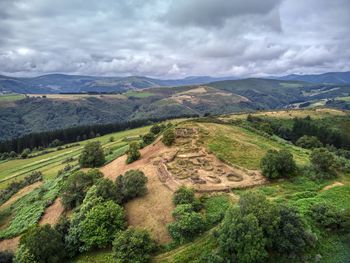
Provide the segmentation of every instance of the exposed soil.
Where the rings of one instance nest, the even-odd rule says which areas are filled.
[[[40,226],[41,225],[47,224],[54,225],[57,223],[60,216],[63,213],[64,209],[63,204],[62,206],[61,199],[59,198],[57,198],[53,204],[46,209],[44,214],[41,218],[39,222]]]
[[[20,238],[20,236],[18,236],[11,239],[7,239],[3,240],[0,241],[0,251],[10,251],[15,252],[18,246]]]
[[[340,182],[335,182],[331,184],[326,186],[322,189],[322,191],[331,189],[332,188],[338,186],[343,186],[344,184]]]
[[[1,210],[9,206],[19,199],[27,194],[36,188],[42,185],[42,182],[39,181],[39,182],[34,183],[23,188],[19,191],[3,204],[0,206],[0,210]]]

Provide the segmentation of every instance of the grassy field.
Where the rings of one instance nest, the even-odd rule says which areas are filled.
[[[24,96],[26,95],[20,94],[7,94],[5,95],[0,95],[0,102],[10,102],[20,100],[26,97]]]
[[[210,123],[203,124],[198,124],[200,128],[204,131],[204,142],[207,148],[212,152],[220,159],[232,165],[238,165],[248,169],[259,169],[260,165],[260,160],[269,149],[278,149],[287,148],[293,155],[296,160],[297,164],[302,165],[306,164],[308,161],[308,151],[285,142],[281,140],[274,140],[257,134],[240,127],[231,125],[225,125]]]
[[[113,148],[115,150],[121,148],[121,149],[127,144],[122,140],[127,137],[141,135],[149,131],[150,126],[139,128],[115,133],[80,142],[81,145],[57,151],[31,158],[25,159],[12,160],[0,163],[0,189],[5,188],[8,184],[14,180],[19,180],[34,170],[41,171],[47,180],[56,176],[58,171],[66,166],[66,163],[62,163],[68,158],[73,158],[76,160],[70,164],[77,163],[77,158],[85,144],[91,141],[100,141],[105,149],[109,149]],[[108,142],[111,136],[115,138],[114,142]]]

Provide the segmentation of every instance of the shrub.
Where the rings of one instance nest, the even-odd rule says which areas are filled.
[[[30,153],[31,152],[29,148],[27,148],[23,150],[21,154],[21,158],[24,159],[28,158],[28,157]]]
[[[80,205],[84,199],[85,195],[88,190],[93,184],[94,180],[93,181],[93,177],[89,176],[83,172],[82,171],[78,171],[69,176],[67,180],[65,182],[62,187],[61,193],[62,201],[63,206],[67,209],[71,209]]]
[[[131,163],[139,159],[141,155],[141,153],[139,151],[139,144],[136,142],[132,142],[131,144],[130,142],[129,148],[127,152],[127,158],[126,163]]]
[[[332,176],[336,175],[335,169],[336,163],[334,155],[325,148],[317,148],[312,151],[312,152],[310,156],[311,165],[315,170],[324,175],[323,177],[327,177],[327,175]]]
[[[181,243],[192,240],[199,234],[203,232],[205,228],[205,223],[203,218],[201,214],[197,212],[193,211],[193,208],[191,204],[183,204],[177,206],[173,212],[173,217],[175,218],[175,222],[168,224],[168,230],[170,235],[176,242]]]
[[[146,134],[142,137],[144,143],[147,145],[152,144],[156,137],[154,133],[151,132]]]
[[[148,179],[144,174],[142,171],[136,170],[130,170],[125,173],[125,174],[120,176],[116,178],[117,199],[120,199],[120,202],[125,202],[131,199],[136,197],[145,195],[147,192],[147,183]]]
[[[261,163],[261,167],[263,175],[271,179],[274,179],[288,176],[292,175],[295,171],[296,169],[296,165],[292,154],[288,151],[283,149],[283,150],[278,151],[274,150],[269,150],[263,158],[262,157]]]
[[[274,243],[274,247],[276,251],[283,255],[295,257],[300,255],[310,246],[314,244],[315,238],[313,234],[307,231],[305,222],[304,222],[303,218],[299,215],[295,209],[287,206],[282,206],[279,208],[280,220],[279,225],[277,230],[275,234]]]
[[[305,135],[301,137],[296,141],[296,145],[300,147],[308,149],[319,148],[323,146],[321,142],[319,141],[317,137],[313,136],[311,136]]]
[[[150,129],[150,132],[156,135],[160,133],[162,129],[162,127],[157,124],[153,125]]]
[[[165,131],[163,135],[162,142],[167,146],[171,146],[175,141],[175,134],[174,129],[169,129]]]
[[[194,190],[185,186],[181,186],[180,188],[175,191],[173,198],[173,202],[175,206],[182,204],[190,204],[194,203],[195,199],[195,197]]]
[[[345,227],[349,224],[350,220],[350,214],[348,210],[340,210],[338,209],[334,206],[324,203],[319,203],[312,206],[311,207],[309,213],[311,217],[315,220],[317,224],[325,228],[335,230],[341,229]]]
[[[63,144],[60,140],[56,139],[52,141],[49,145],[49,147],[54,147],[61,146]]]
[[[115,139],[112,135],[109,139],[109,142],[114,142]]]
[[[253,214],[243,215],[238,208],[230,207],[227,212],[219,230],[219,248],[224,257],[231,260],[228,262],[240,262],[244,263],[263,262],[267,255],[265,248],[265,240],[262,229],[259,225],[258,219]]]
[[[96,184],[96,195],[103,198],[104,201],[110,200],[117,201],[117,189],[115,185],[111,180],[105,178],[101,178],[103,179],[98,180]]]
[[[90,142],[85,145],[83,150],[79,158],[79,163],[81,167],[98,167],[104,164],[105,160],[105,158],[103,150],[101,145],[100,142]]]
[[[56,263],[62,262],[65,256],[64,249],[64,245],[62,241],[62,238],[58,232],[52,228],[47,223],[47,225],[36,227],[30,229],[21,237],[20,241],[20,245],[25,251],[27,250],[28,254],[32,255],[34,260],[38,262],[45,262]]]
[[[155,247],[155,244],[146,230],[144,230],[133,228],[128,228],[127,230],[119,233],[117,233],[116,237],[113,243],[114,258],[115,258],[117,262],[130,263],[136,262],[140,263],[144,263],[149,262],[151,258],[150,255],[153,251]]]
[[[120,230],[124,229],[126,225],[124,212],[123,208],[112,201],[108,201],[96,205],[88,211],[85,218],[79,225],[81,235],[80,239],[83,244],[80,251],[87,251],[93,248],[104,248],[112,243],[115,233]]]

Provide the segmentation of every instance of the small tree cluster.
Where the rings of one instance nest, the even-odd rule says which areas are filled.
[[[127,156],[126,163],[128,164],[133,162],[139,159],[141,155],[141,154],[139,150],[139,144],[136,142],[132,142],[131,144],[130,142],[129,148],[127,152]]]
[[[312,151],[312,152],[310,156],[310,160],[312,168],[316,171],[318,179],[319,178],[328,178],[332,177],[336,175],[336,169],[335,171],[336,163],[336,162],[334,154],[328,151],[328,149],[324,148],[317,148]]]
[[[116,262],[131,263],[137,262],[140,263],[144,263],[149,262],[151,258],[150,254],[154,251],[155,247],[155,242],[151,238],[149,234],[146,230],[129,227],[126,231],[124,231],[116,234],[116,238],[113,242],[113,247],[114,257]]]
[[[313,136],[311,136],[305,135],[301,137],[296,141],[296,145],[303,148],[310,149],[319,148],[323,146],[321,142],[319,141],[317,137]]]
[[[83,201],[88,190],[98,179],[102,178],[103,174],[97,169],[92,169],[86,173],[79,171],[72,174],[68,178],[64,183],[62,187],[61,193],[61,197],[63,206],[67,209],[71,209],[80,205]]]
[[[148,190],[147,189],[147,183],[148,179],[144,174],[142,171],[136,170],[129,170],[123,175],[118,176],[116,179],[115,183],[117,191],[117,198],[120,203],[122,203],[139,196],[142,196],[146,194]]]
[[[285,177],[292,175],[295,171],[296,169],[296,165],[292,154],[288,151],[283,149],[283,150],[278,151],[274,150],[269,150],[263,158],[262,157],[261,163],[261,167],[263,175],[271,179],[275,179]]]
[[[49,225],[35,227],[30,229],[21,237],[18,250],[16,254],[15,261],[18,262],[40,262],[59,263],[64,261],[65,256],[64,244],[62,240],[62,236],[54,229]]]
[[[314,236],[306,230],[306,225],[300,215],[292,208],[285,206],[277,206],[266,199],[263,195],[255,193],[247,193],[240,198],[239,207],[233,207],[229,208],[218,232],[220,252],[224,258],[230,259],[229,262],[263,262],[267,256],[267,251],[272,249],[283,256],[292,256],[294,257],[302,255],[307,248],[314,243]]]
[[[90,142],[85,145],[83,150],[79,158],[79,162],[80,166],[85,168],[88,167],[98,167],[104,164],[105,163],[105,159],[104,152],[100,143],[101,142],[94,141],[96,142]]]
[[[175,136],[176,138],[175,134],[174,129],[167,129],[163,134],[162,142],[167,146],[171,146],[175,141]]]
[[[201,206],[199,200],[195,198],[193,189],[182,186],[174,193],[173,202],[176,207],[173,212],[174,222],[168,225],[168,229],[169,233],[175,242],[182,243],[191,240],[199,234],[203,232],[206,226],[204,218],[201,213],[196,211],[199,211]]]

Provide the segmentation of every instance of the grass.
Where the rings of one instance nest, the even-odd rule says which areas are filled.
[[[260,161],[269,149],[279,149],[286,148],[292,153],[298,165],[303,165],[308,163],[308,151],[285,142],[271,139],[257,134],[240,127],[231,125],[225,125],[209,123],[199,124],[200,128],[208,135],[204,135],[204,143],[210,151],[214,153],[218,158],[232,165],[238,165],[250,169],[260,169]]]
[[[142,98],[146,98],[154,95],[153,93],[140,91],[132,91],[130,90],[123,94],[126,96],[131,97]]]
[[[8,94],[4,95],[0,95],[0,102],[10,102],[20,100],[25,98],[25,95],[21,94]]]
[[[66,159],[71,157],[77,159],[85,144],[92,141],[100,141],[104,149],[114,148],[112,156],[107,156],[108,160],[119,156],[124,153],[126,144],[123,140],[125,137],[136,136],[147,133],[150,127],[151,126],[145,126],[145,127],[124,131],[114,133],[80,142],[81,145],[57,151],[31,158],[11,160],[0,163],[0,189],[4,188],[14,180],[19,180],[34,170],[41,171],[43,174],[45,179],[49,179],[54,178],[59,170],[64,168],[66,164],[62,163]],[[114,136],[114,142],[109,142],[110,136]],[[77,164],[76,160],[71,164]]]

